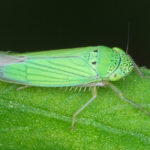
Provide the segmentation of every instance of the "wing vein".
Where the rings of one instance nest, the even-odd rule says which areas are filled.
[[[58,69],[50,66],[46,66],[41,64],[31,62],[27,62],[34,65],[43,67],[44,68],[49,69],[45,71],[48,71],[50,68],[56,71],[62,72],[60,73],[66,73],[70,75],[70,74],[73,75],[80,77],[82,77],[87,78],[87,77],[79,74],[73,73],[69,71],[65,71],[62,69]],[[39,69],[38,66],[37,69]],[[40,70],[42,70],[41,67]],[[49,71],[52,72],[52,70]],[[31,66],[30,65],[30,67],[31,67]],[[55,71],[55,73],[56,73],[56,72]],[[64,74],[64,75],[65,75],[66,74]]]

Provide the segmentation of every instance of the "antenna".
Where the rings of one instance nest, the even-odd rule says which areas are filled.
[[[128,54],[129,45],[129,41],[130,29],[130,22],[128,22],[128,29],[127,40],[126,53]]]

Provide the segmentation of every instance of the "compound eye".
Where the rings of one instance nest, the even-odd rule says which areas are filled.
[[[117,76],[117,74],[114,74],[115,79]]]

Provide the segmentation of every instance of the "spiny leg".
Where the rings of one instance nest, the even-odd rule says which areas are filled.
[[[67,91],[68,87],[67,88],[66,86],[65,91]]]
[[[87,87],[84,87],[84,92],[85,92]]]
[[[129,103],[133,105],[137,108],[145,113],[150,116],[150,112],[149,112],[146,110],[141,106],[135,103],[129,99],[128,99],[125,97],[124,96],[120,90],[115,86],[111,83],[109,82],[105,82],[105,85],[109,86],[112,90],[113,88],[113,92],[114,90],[119,96],[122,100],[124,100]]]
[[[72,120],[71,130],[72,128],[73,130],[75,122],[76,118],[82,110],[83,110],[93,101],[94,101],[97,95],[97,92],[96,87],[93,87],[93,92],[92,90],[93,94],[93,97],[84,105],[78,110],[74,113]]]
[[[74,89],[75,92],[78,88],[77,85]]]
[[[79,91],[77,92],[80,92],[83,87],[81,87],[83,86],[79,87]]]
[[[30,87],[29,85],[26,85],[22,86],[16,89],[17,91]]]
[[[142,79],[143,78],[150,78],[150,76],[144,76],[144,74],[143,74],[138,66],[139,65],[135,65],[137,64],[133,61],[134,66],[136,70]]]
[[[69,91],[71,91],[73,88],[74,87],[70,87]]]

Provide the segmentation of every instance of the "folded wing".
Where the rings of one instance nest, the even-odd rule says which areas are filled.
[[[28,56],[9,56],[7,62],[6,59],[6,55],[4,60],[3,58],[3,62],[2,64],[0,60],[0,79],[5,81],[28,85],[36,86],[51,87],[73,86],[77,85],[86,84],[95,81],[96,76],[96,72],[92,67],[88,61],[88,60],[87,56],[58,56],[60,57],[52,56],[53,57],[47,56],[41,56],[36,57]]]

